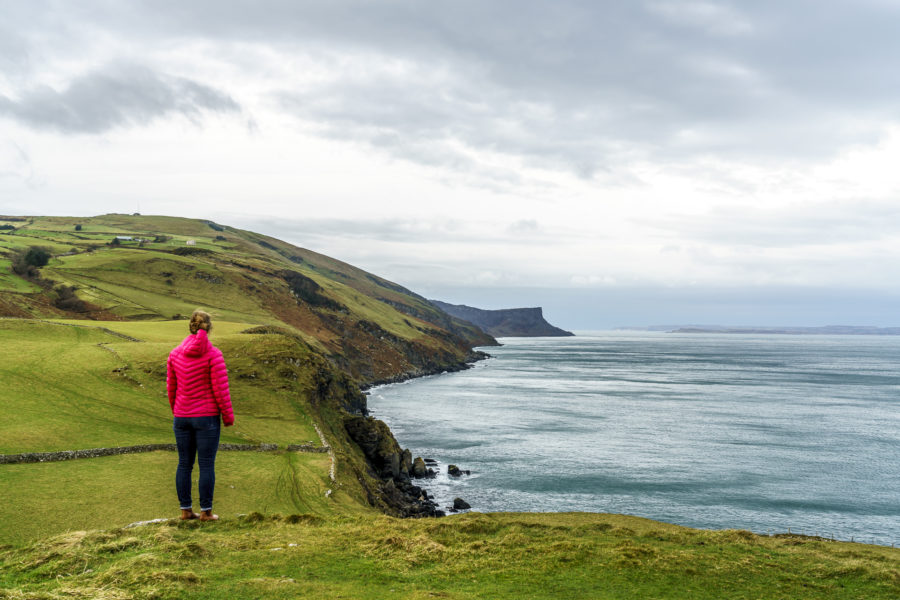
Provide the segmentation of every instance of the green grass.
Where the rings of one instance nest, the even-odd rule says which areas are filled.
[[[273,320],[235,283],[235,278],[226,276],[219,267],[183,257],[140,250],[121,248],[100,250],[56,259],[45,270],[47,278],[76,285],[82,290],[79,296],[88,301],[125,317],[151,315],[166,318],[176,314],[188,314],[199,305],[216,308],[223,318],[256,322],[264,322]],[[200,277],[215,278],[222,283],[212,283]]]
[[[228,518],[215,524],[170,522],[129,529],[69,533],[37,544],[0,554],[0,584],[8,589],[6,598],[343,598],[366,599],[403,598],[496,599],[755,598],[896,598],[900,592],[897,550],[795,537],[772,538],[741,531],[697,531],[626,516],[589,514],[466,514],[438,520],[400,520],[377,516],[313,516],[303,511],[288,516]]]
[[[147,389],[124,374],[112,372],[124,363],[101,345],[123,341],[98,329],[47,324],[30,321],[0,320],[0,375],[4,390],[4,417],[0,422],[0,452],[10,453],[168,442],[164,426],[172,413],[161,391]]]
[[[39,287],[11,272],[11,261],[0,257],[0,292],[27,293],[31,293],[39,291]]]
[[[151,322],[106,322],[62,321],[51,323],[0,318],[0,375],[4,388],[4,419],[0,420],[0,452],[6,454],[172,442],[171,411],[165,391],[165,363],[167,355],[187,334],[187,321]],[[225,347],[236,425],[223,431],[223,441],[238,443],[275,443],[281,445],[318,441],[308,407],[298,390],[275,380],[287,368],[277,360],[288,351],[295,362],[307,360],[289,371],[301,387],[305,369],[312,368],[308,351],[287,344],[278,336],[240,335],[249,324],[216,321],[211,341]],[[134,343],[103,332],[103,327],[146,341]]]
[[[151,452],[58,462],[0,465],[0,486],[4,491],[0,509],[0,544],[21,544],[70,530],[118,527],[132,522],[180,515],[174,487],[174,474],[178,459],[175,451]],[[233,518],[237,514],[257,511],[268,514],[277,513],[313,512],[325,515],[334,513],[335,506],[347,511],[354,505],[346,496],[337,492],[329,498],[324,497],[329,483],[327,476],[329,461],[327,454],[241,451],[219,451],[216,462],[215,510],[220,516]],[[196,509],[197,471],[195,466],[193,491]]]

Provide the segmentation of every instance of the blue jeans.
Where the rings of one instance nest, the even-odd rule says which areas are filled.
[[[215,416],[189,417],[175,417],[173,426],[179,457],[175,480],[177,494],[181,508],[187,510],[192,508],[191,489],[191,475],[196,455],[199,463],[199,494],[201,510],[212,510],[213,495],[215,483],[214,465],[220,437],[220,416]]]

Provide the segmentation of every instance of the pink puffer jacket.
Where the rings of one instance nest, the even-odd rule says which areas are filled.
[[[215,416],[221,414],[224,423],[227,427],[235,422],[231,403],[226,365],[221,351],[210,343],[207,332],[201,329],[197,333],[187,336],[180,345],[171,351],[167,363],[167,392],[174,416],[181,417]]]

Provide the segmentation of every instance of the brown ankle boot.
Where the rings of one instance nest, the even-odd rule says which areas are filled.
[[[219,516],[215,514],[212,514],[212,510],[203,510],[199,516],[199,520],[204,521],[214,521],[219,520]]]
[[[193,509],[181,509],[181,520],[186,520],[197,519],[201,516],[191,510]]]

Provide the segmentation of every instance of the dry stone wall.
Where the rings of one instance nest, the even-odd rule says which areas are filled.
[[[162,450],[173,451],[177,450],[176,444],[150,444],[120,447],[102,448],[36,453],[4,454],[0,455],[0,464],[12,464],[63,461],[84,458],[93,458],[105,456],[149,452]],[[219,445],[219,450],[228,451],[273,451],[278,449],[277,444],[258,444],[260,445],[223,443]],[[292,451],[327,452],[326,448],[319,448],[302,445],[292,445],[287,448]]]

